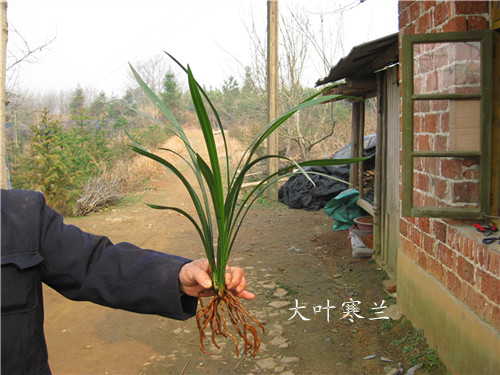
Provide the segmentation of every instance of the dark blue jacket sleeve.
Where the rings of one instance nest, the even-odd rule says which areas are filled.
[[[42,281],[70,299],[90,301],[106,306],[141,313],[151,313],[175,319],[187,319],[195,314],[198,299],[180,294],[178,276],[180,267],[191,260],[151,250],[141,249],[129,243],[121,243],[113,244],[107,237],[99,236],[84,232],[74,226],[64,224],[62,216],[46,205],[43,195],[34,192],[36,198],[38,211],[33,213],[31,220],[39,220],[38,248],[43,259],[41,266]]]

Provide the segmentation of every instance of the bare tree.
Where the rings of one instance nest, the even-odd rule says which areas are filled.
[[[48,39],[35,47],[32,46],[26,39],[14,26],[10,25],[11,41],[7,50],[6,83],[7,97],[7,101],[9,101],[9,96],[15,92],[18,85],[18,81],[21,70],[21,65],[25,63],[37,63],[38,59],[39,53],[46,49],[56,39],[56,35],[50,39]]]
[[[292,8],[288,7],[281,11],[280,22],[280,56],[279,60],[280,80],[280,108],[284,111],[298,104],[306,97],[312,93],[311,88],[307,88],[305,74],[313,65],[317,73],[315,79],[324,76],[328,73],[334,59],[342,51],[342,12],[323,13],[313,14],[298,7]],[[332,117],[331,103],[307,111],[299,112],[284,126],[280,127],[281,147],[281,152],[289,156],[297,155],[301,159],[309,158],[311,150],[334,134],[333,130],[336,123]],[[250,67],[252,83],[256,86],[265,89],[265,66],[266,50],[262,35],[255,25],[254,17],[250,17],[246,25],[251,42],[253,53]],[[313,24],[312,20],[313,16],[318,18]]]
[[[168,56],[164,53],[159,53],[145,60],[132,64],[133,67],[148,86],[159,97],[163,89],[164,81],[167,74],[174,72],[168,59]],[[127,88],[134,95],[136,103],[145,111],[155,117],[159,115],[156,106],[152,106],[142,90],[138,88],[138,84],[131,70],[127,76]]]

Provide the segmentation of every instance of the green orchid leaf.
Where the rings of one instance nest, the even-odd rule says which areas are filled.
[[[353,98],[339,95],[325,95],[327,88],[316,93],[264,126],[246,148],[234,171],[231,176],[227,142],[222,124],[216,109],[201,85],[196,81],[190,67],[185,67],[172,56],[168,54],[173,60],[186,73],[192,102],[201,128],[208,157],[206,162],[200,155],[201,150],[195,150],[178,121],[165,103],[156,96],[131,66],[132,71],[139,85],[154,104],[168,120],[166,124],[144,113],[144,115],[154,121],[162,124],[170,132],[181,139],[189,155],[189,159],[178,152],[167,149],[185,162],[194,173],[200,190],[199,194],[178,168],[167,160],[144,149],[130,137],[133,143],[132,150],[160,163],[173,173],[185,186],[195,207],[197,218],[180,208],[150,204],[149,206],[158,209],[172,210],[186,217],[195,227],[201,239],[212,270],[212,278],[215,289],[220,296],[225,290],[225,269],[235,240],[249,209],[260,195],[280,179],[300,172],[312,181],[308,174],[323,174],[303,169],[309,166],[329,166],[361,162],[367,158],[333,159],[324,159],[295,162],[289,158],[276,155],[257,156],[257,151],[266,139],[298,111],[331,100]],[[253,188],[248,196],[244,197],[242,203],[238,202],[245,178],[256,165],[272,158],[277,158],[289,162],[287,166],[266,177]],[[224,155],[219,155],[211,122],[205,102],[214,115],[217,127],[221,132],[224,144]],[[223,178],[219,157],[225,158],[226,170]],[[228,180],[224,187],[224,179]],[[212,209],[214,217],[212,221]]]

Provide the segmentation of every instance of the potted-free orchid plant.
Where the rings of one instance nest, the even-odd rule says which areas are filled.
[[[136,152],[160,163],[181,180],[187,190],[195,208],[197,216],[191,215],[179,207],[149,204],[150,208],[172,210],[185,216],[194,226],[202,241],[211,271],[215,295],[205,306],[201,300],[196,316],[200,337],[200,347],[204,353],[209,354],[204,346],[205,330],[210,325],[214,345],[220,349],[215,337],[219,335],[233,339],[236,349],[236,354],[240,355],[237,334],[243,341],[244,353],[255,356],[260,346],[257,326],[265,333],[264,328],[225,287],[225,274],[226,266],[242,223],[251,206],[266,189],[281,178],[296,173],[306,173],[303,168],[307,166],[327,166],[359,162],[365,158],[337,159],[316,159],[297,163],[284,156],[276,155],[258,155],[257,150],[270,135],[299,110],[335,99],[348,98],[340,95],[323,95],[327,89],[318,92],[264,126],[247,147],[236,168],[231,171],[225,134],[219,115],[205,92],[195,79],[189,66],[185,67],[174,58],[169,55],[187,74],[190,94],[203,135],[208,156],[208,161],[201,156],[201,151],[193,148],[180,123],[168,107],[146,84],[131,65],[132,72],[139,85],[168,121],[164,122],[145,115],[160,123],[174,136],[181,139],[189,156],[185,157],[172,150],[168,150],[183,160],[194,173],[197,185],[193,185],[173,163],[158,155],[148,151],[136,143],[131,148]],[[272,158],[278,158],[288,162],[287,166],[264,178],[246,196],[240,196],[245,177],[256,165]],[[206,106],[212,111],[216,122],[215,126],[220,130],[225,147],[224,162],[220,163],[211,121]],[[237,332],[233,335],[228,328],[228,320]]]

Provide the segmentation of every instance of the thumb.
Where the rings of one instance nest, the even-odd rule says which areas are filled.
[[[193,271],[193,275],[192,275],[195,282],[204,288],[209,288],[212,286],[212,282],[210,277],[209,276],[206,272],[199,268],[194,268]]]

